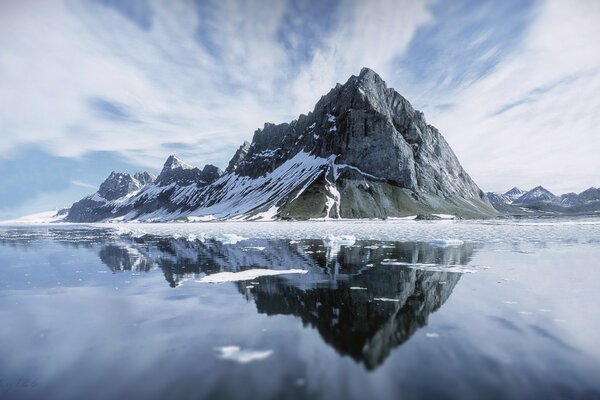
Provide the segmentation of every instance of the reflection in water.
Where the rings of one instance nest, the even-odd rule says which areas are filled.
[[[266,277],[236,283],[239,292],[255,302],[258,312],[269,315],[286,314],[300,318],[303,324],[316,328],[324,340],[341,354],[349,356],[369,369],[374,369],[382,363],[393,349],[409,339],[416,330],[426,325],[428,316],[445,302],[460,279],[460,273],[427,271],[388,264],[389,260],[416,265],[467,265],[473,252],[472,246],[436,247],[426,243],[410,243],[359,241],[352,245],[333,248],[320,240],[246,240],[232,244],[211,240],[203,241],[145,236],[141,238],[123,238],[117,242],[104,245],[99,252],[101,260],[113,271],[147,271],[160,267],[170,287],[175,287],[184,280],[197,279],[204,275],[225,271],[235,272],[253,268],[279,269],[300,268],[308,270],[308,274],[279,277]]]
[[[98,398],[400,398],[598,398],[600,361],[595,345],[599,322],[592,306],[597,299],[599,246],[588,241],[587,230],[579,231],[580,244],[549,243],[547,250],[526,236],[518,249],[511,247],[522,235],[518,224],[503,243],[467,244],[446,247],[450,242],[409,242],[361,241],[333,236],[323,240],[247,240],[220,232],[233,226],[224,223],[217,234],[221,241],[199,237],[138,236],[141,230],[125,235],[110,227],[78,227],[0,228],[0,341],[2,345],[0,398],[80,398],[82,392]],[[223,272],[242,272],[250,269],[303,270],[307,273],[267,276],[219,285],[199,282],[208,275],[215,280]],[[6,393],[6,383],[35,378],[37,387]],[[461,280],[461,272],[480,271],[479,262],[491,268]],[[423,224],[423,241],[431,236],[431,225]],[[468,231],[471,223],[460,225]]]

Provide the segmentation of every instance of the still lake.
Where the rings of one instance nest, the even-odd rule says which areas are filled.
[[[0,399],[94,399],[123,398],[241,399],[476,398],[600,398],[600,219],[491,221],[382,221],[68,225],[0,226]]]

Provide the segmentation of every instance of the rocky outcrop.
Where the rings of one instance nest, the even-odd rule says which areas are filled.
[[[224,174],[214,166],[207,166],[202,170],[193,167],[171,155],[154,184],[126,201],[114,203],[110,218],[146,220],[189,220],[213,218],[270,219],[347,218],[382,218],[435,213],[453,214],[465,218],[493,217],[498,214],[483,193],[464,170],[448,144],[438,130],[427,123],[423,113],[414,109],[408,101],[383,81],[374,71],[364,68],[358,76],[353,76],[343,85],[339,84],[319,100],[312,112],[291,122],[276,125],[268,123],[255,132],[251,143],[246,142],[236,151]]]

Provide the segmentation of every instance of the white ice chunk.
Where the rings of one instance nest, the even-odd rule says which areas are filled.
[[[244,364],[250,362],[262,360],[267,358],[274,352],[271,350],[258,350],[242,349],[238,346],[225,346],[219,347],[214,349],[220,353],[220,358],[233,361]]]
[[[289,274],[305,274],[309,271],[300,269],[277,270],[263,269],[252,269],[238,272],[224,272],[212,274],[203,277],[197,282],[204,283],[217,283],[241,281],[248,280],[252,280],[262,276],[269,276]]]

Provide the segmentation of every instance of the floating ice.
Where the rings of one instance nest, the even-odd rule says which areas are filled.
[[[217,283],[241,281],[248,280],[252,280],[262,276],[268,276],[288,274],[305,274],[309,271],[300,269],[275,270],[265,269],[250,269],[245,271],[235,272],[224,272],[212,274],[203,277],[197,282],[204,283]]]
[[[233,361],[244,364],[250,362],[262,360],[267,358],[274,352],[271,350],[244,350],[237,346],[224,346],[215,348],[215,352],[216,351],[220,352],[220,358]]]
[[[464,244],[465,243],[461,240],[457,239],[435,239],[430,242],[430,243],[435,246],[441,247],[460,246]]]
[[[235,244],[241,241],[247,240],[247,238],[234,234],[224,233],[214,239],[224,244]]]
[[[342,235],[338,236],[329,234],[323,240],[325,247],[344,246],[349,246],[354,245],[356,241],[356,237],[352,235]]]
[[[199,223],[104,223],[79,225],[113,229],[119,234],[136,236],[146,234],[173,237],[174,233],[185,237],[191,233],[198,235],[203,233],[207,239],[220,237],[226,233],[234,233],[240,236],[256,239],[288,239],[296,241],[303,239],[323,239],[323,232],[335,237],[352,235],[357,240],[398,241],[420,241],[443,246],[449,244],[448,238],[458,238],[466,243],[501,244],[526,243],[563,243],[596,244],[600,243],[600,217],[565,221],[559,220],[554,221],[533,219],[527,220],[494,220],[480,221],[456,220],[451,223],[444,221],[430,221],[426,224],[406,220],[368,221],[362,220],[318,221],[283,221],[254,223],[226,221]],[[380,248],[388,248],[381,244]]]
[[[480,269],[485,269],[486,267],[470,265],[448,264],[422,263],[411,263],[386,259],[381,262],[381,265],[394,265],[407,267],[413,269],[435,272],[442,272],[465,273],[473,273]]]

